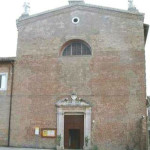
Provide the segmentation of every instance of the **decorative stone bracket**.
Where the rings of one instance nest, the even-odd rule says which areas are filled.
[[[56,104],[57,107],[66,106],[66,107],[69,106],[84,107],[91,107],[90,103],[80,98],[79,98],[74,94],[72,94],[70,99],[68,98],[62,99],[64,100],[59,100]]]

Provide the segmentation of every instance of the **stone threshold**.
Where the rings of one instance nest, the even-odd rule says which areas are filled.
[[[23,148],[9,147],[0,147],[0,150],[55,150],[53,149],[47,149],[33,148]]]
[[[53,149],[47,149],[33,148],[23,148],[9,147],[0,147],[0,150],[55,150]],[[63,149],[66,150],[84,150],[82,149]]]

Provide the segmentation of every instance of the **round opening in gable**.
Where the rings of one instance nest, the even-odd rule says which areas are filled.
[[[76,24],[79,23],[80,19],[78,17],[74,17],[72,20],[72,23]]]

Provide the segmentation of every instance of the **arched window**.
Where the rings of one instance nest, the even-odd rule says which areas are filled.
[[[81,41],[74,41],[70,43],[64,48],[62,55],[64,56],[68,56],[81,55],[91,55],[91,49],[90,48],[85,42]]]

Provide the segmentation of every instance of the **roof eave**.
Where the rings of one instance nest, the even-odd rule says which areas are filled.
[[[0,57],[0,63],[9,62],[9,63],[14,62],[15,62],[16,57]]]

